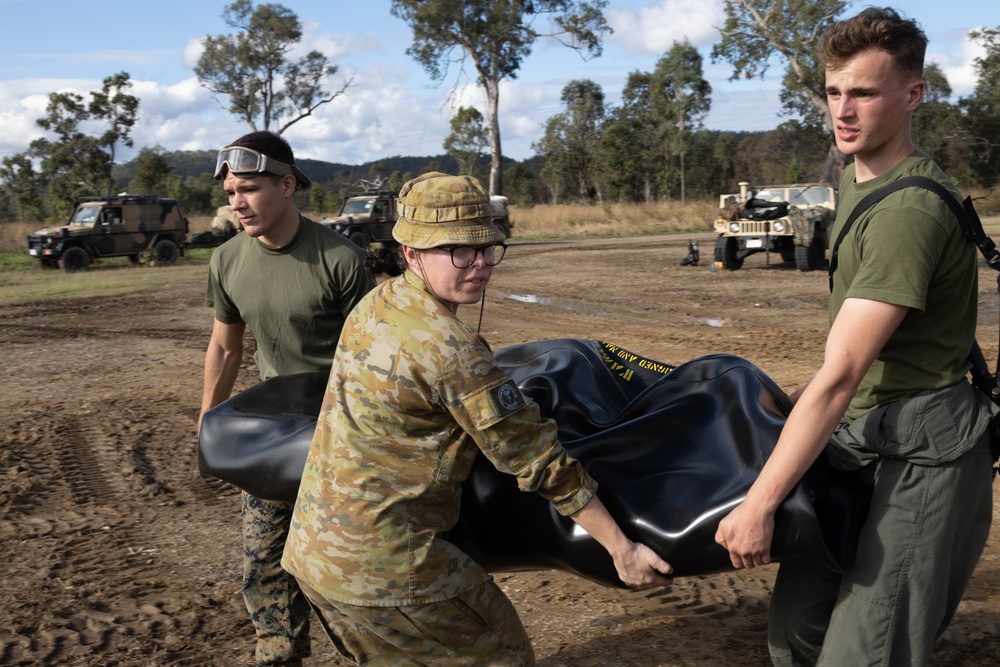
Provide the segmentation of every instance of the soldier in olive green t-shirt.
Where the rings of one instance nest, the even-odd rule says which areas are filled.
[[[783,562],[779,568],[769,609],[768,645],[775,666],[925,665],[933,642],[950,622],[985,544],[992,516],[992,475],[987,430],[994,409],[987,398],[966,380],[977,312],[977,251],[948,207],[934,194],[918,188],[903,188],[861,214],[840,245],[830,305],[830,326],[822,367],[807,385],[791,395],[795,404],[773,452],[744,501],[721,522],[715,539],[728,550],[735,568],[769,564],[775,508],[819,456],[826,456],[836,468],[852,471],[871,488],[870,509],[860,531],[854,563],[837,573],[815,563]],[[838,217],[831,236],[834,240],[855,206],[871,190],[910,175],[926,175],[958,195],[948,177],[911,141],[909,124],[926,87],[921,78],[927,38],[917,24],[888,8],[867,8],[855,17],[831,24],[820,41],[820,57],[826,68],[826,90],[838,149],[855,159],[841,178]]]
[[[271,132],[257,132],[246,135],[219,152],[215,178],[221,180],[229,201],[245,230],[218,248],[211,258],[206,303],[216,311],[213,330],[206,355],[201,413],[229,398],[243,360],[243,337],[248,324],[256,340],[255,359],[261,378],[330,368],[342,324],[356,303],[375,285],[364,269],[364,253],[341,235],[299,215],[294,202],[294,192],[308,188],[311,182],[294,164],[294,157],[288,142]],[[296,665],[311,652],[309,630],[310,607],[294,579],[279,566],[290,519],[291,505],[256,498],[243,492],[243,596],[257,633],[256,658],[260,665]]]

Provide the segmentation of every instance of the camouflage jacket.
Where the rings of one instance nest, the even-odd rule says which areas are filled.
[[[439,536],[454,526],[459,516],[461,489],[478,452],[482,451],[499,470],[515,476],[521,491],[539,491],[564,515],[577,511],[592,497],[596,485],[557,440],[555,423],[540,419],[538,406],[524,396],[497,364],[486,342],[430,295],[420,277],[409,271],[368,293],[345,323],[302,480],[282,563],[286,570],[328,599],[362,606],[396,606],[441,601],[488,580],[490,576],[466,554]]]

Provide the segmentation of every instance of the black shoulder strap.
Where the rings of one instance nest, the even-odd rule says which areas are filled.
[[[918,187],[932,191],[939,196],[955,215],[965,235],[974,242],[991,268],[1000,271],[1000,255],[993,240],[985,234],[981,221],[969,197],[960,205],[949,191],[938,182],[928,177],[920,176],[908,176],[889,183],[875,190],[864,197],[851,212],[837,238],[832,250],[829,268],[829,289],[833,290],[833,276],[836,269],[839,247],[857,218],[866,210],[890,194],[908,187]]]
[[[845,223],[832,250],[829,273],[829,287],[833,290],[833,275],[836,268],[837,254],[841,243],[859,215],[879,201],[890,194],[906,187],[920,187],[934,192],[946,203],[956,217],[965,235],[975,243],[989,266],[995,270],[1000,271],[1000,255],[993,240],[985,234],[981,221],[969,196],[960,205],[948,190],[938,182],[930,178],[921,176],[908,176],[900,179],[875,190],[864,197],[852,211]],[[1000,358],[998,358],[996,374],[991,374],[977,341],[974,340],[969,356],[972,367],[971,372],[973,384],[997,401],[1000,396]],[[998,291],[1000,291],[1000,277],[998,277]]]

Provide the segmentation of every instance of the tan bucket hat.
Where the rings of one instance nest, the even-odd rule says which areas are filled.
[[[444,245],[463,245],[480,246],[503,242],[506,238],[502,231],[494,225],[489,194],[480,181],[472,176],[453,176],[437,172],[429,172],[407,182],[400,190],[398,202],[398,219],[393,229],[393,236],[400,244],[418,249],[426,249]]]

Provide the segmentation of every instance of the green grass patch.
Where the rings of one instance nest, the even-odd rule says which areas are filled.
[[[40,299],[90,295],[110,295],[135,292],[161,290],[175,285],[203,283],[207,280],[208,259],[186,257],[170,267],[131,266],[127,258],[114,258],[106,260],[84,272],[69,273],[56,269],[42,269],[35,259],[35,266],[27,270],[0,271],[0,303],[30,299]]]

